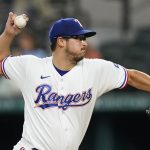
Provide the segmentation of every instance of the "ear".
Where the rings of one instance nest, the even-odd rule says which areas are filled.
[[[57,38],[57,43],[59,47],[64,47],[66,44],[66,40],[60,37],[61,38]]]

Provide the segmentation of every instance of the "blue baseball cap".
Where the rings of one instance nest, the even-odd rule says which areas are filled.
[[[58,37],[68,36],[72,36],[85,35],[86,37],[90,37],[95,35],[97,33],[94,31],[85,29],[79,21],[80,20],[78,20],[74,18],[64,18],[66,19],[61,19],[56,21],[52,26],[49,31],[49,37],[52,44],[57,38]]]

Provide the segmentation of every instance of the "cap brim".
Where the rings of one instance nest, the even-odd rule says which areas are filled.
[[[73,34],[76,35],[85,35],[86,37],[90,37],[96,35],[96,32],[91,30],[81,30],[78,32]]]

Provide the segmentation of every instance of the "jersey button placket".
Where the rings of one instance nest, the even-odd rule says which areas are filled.
[[[68,126],[67,122],[68,120],[67,119],[65,110],[61,109],[61,117],[63,130],[66,138],[65,137],[65,141],[67,141],[67,136],[68,138],[67,134],[68,130]],[[61,79],[60,77],[59,90],[60,88],[60,93],[63,95],[65,95],[64,86],[64,81],[63,76]],[[65,142],[66,144],[67,147],[67,142]]]
[[[64,111],[62,111],[63,127],[65,138],[65,143],[64,147],[65,145],[65,150],[70,150],[68,149],[68,145],[69,139],[68,141],[69,136],[68,135],[69,132],[68,123],[67,124],[68,120],[66,116],[66,112]]]
[[[66,114],[65,110],[61,109],[59,109],[59,112],[62,126],[63,132],[64,145],[65,149],[66,150],[67,145],[68,133],[67,135],[68,129],[68,127],[66,115],[65,112]],[[58,90],[59,88],[59,93],[65,96],[64,85],[64,80],[65,79],[61,78],[59,80]],[[65,136],[65,140],[64,138]]]
[[[62,77],[60,80],[60,90],[62,93],[64,89],[63,85],[64,87],[63,83],[64,79]]]

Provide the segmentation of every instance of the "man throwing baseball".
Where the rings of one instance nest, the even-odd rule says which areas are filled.
[[[0,35],[0,53],[1,67],[0,74],[8,79],[13,80],[20,89],[23,95],[25,103],[24,112],[24,121],[22,137],[15,147],[14,145],[14,150],[19,150],[23,149],[28,150],[32,149],[45,150],[78,150],[80,144],[84,136],[89,124],[96,100],[103,94],[116,88],[122,89],[127,84],[139,89],[150,92],[150,76],[140,71],[125,68],[112,62],[100,59],[85,59],[84,57],[87,46],[86,38],[96,35],[96,32],[85,29],[77,19],[73,18],[69,18],[61,19],[53,23],[52,27],[50,28],[49,35],[50,42],[51,42],[52,55],[53,56],[41,59],[31,55],[10,57],[10,46],[14,38],[21,30],[14,25],[14,19],[17,15],[10,12],[4,32]],[[27,19],[25,15],[26,21]]]

